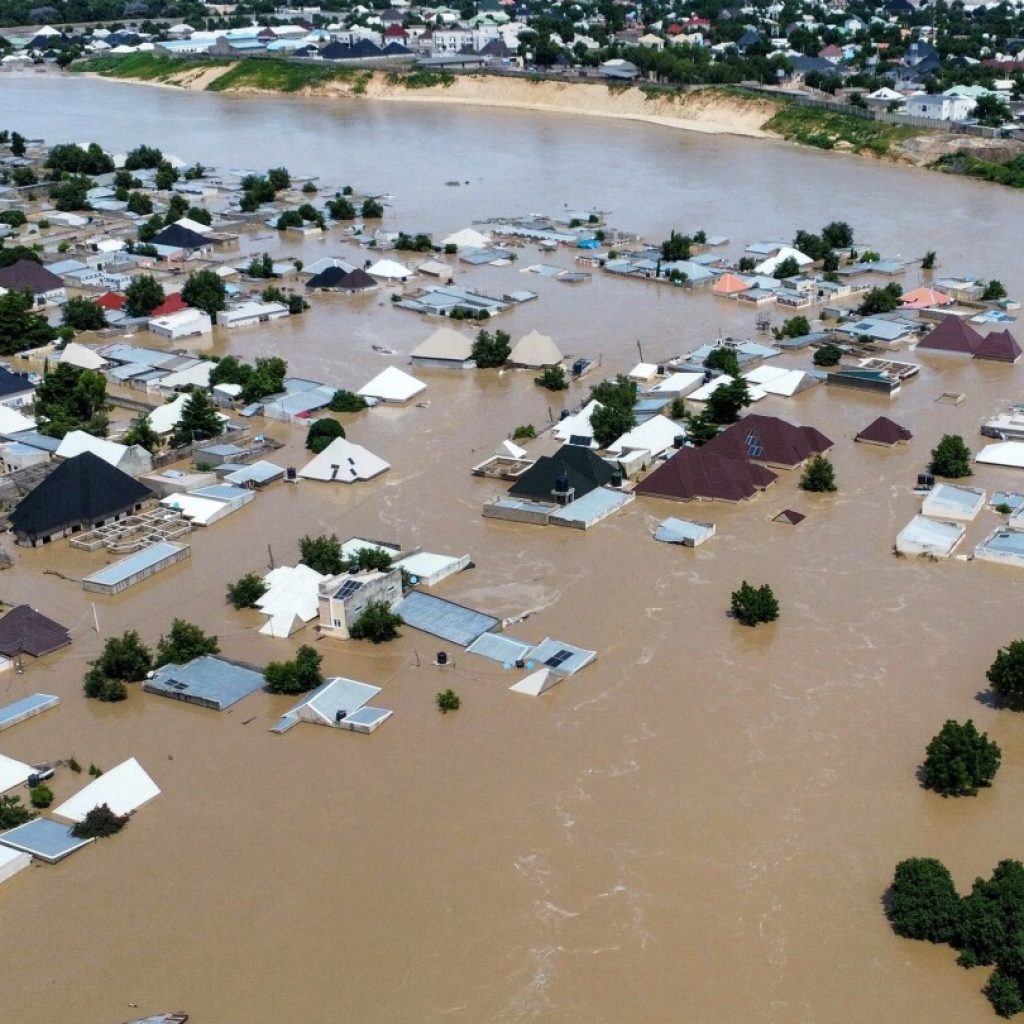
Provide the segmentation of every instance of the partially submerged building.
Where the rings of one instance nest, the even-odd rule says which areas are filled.
[[[735,459],[748,459],[775,467],[792,469],[801,465],[814,455],[823,453],[832,447],[833,442],[814,427],[794,425],[778,417],[750,414],[730,426],[703,446],[702,451]]]
[[[611,465],[603,460],[587,447],[567,443],[551,456],[542,456],[528,469],[519,476],[509,491],[509,496],[556,504],[566,504],[581,497],[598,488],[611,483],[615,471]]]
[[[225,710],[249,695],[263,688],[265,681],[263,674],[252,668],[210,654],[192,660],[184,665],[167,664],[157,669],[143,682],[143,689],[148,692],[219,711]]]
[[[159,795],[161,790],[133,756],[101,775],[83,789],[53,810],[53,814],[74,822],[81,822],[91,810],[105,803],[115,815],[123,815],[132,813]]]
[[[564,357],[551,337],[533,330],[519,339],[513,346],[507,361],[513,366],[535,369],[558,366],[563,362]]]
[[[975,558],[979,559],[1017,567],[1024,567],[1024,531],[999,527],[975,548]]]
[[[935,520],[922,515],[916,515],[898,535],[895,544],[896,551],[904,555],[927,556],[935,558],[948,558],[965,535],[965,527],[959,523]]]
[[[984,505],[986,496],[984,490],[943,483],[938,483],[926,495],[922,504],[922,514],[936,518],[963,521],[972,521]]]
[[[388,367],[357,391],[361,397],[391,404],[404,404],[425,390],[427,385],[396,367]]]
[[[855,441],[877,445],[891,448],[911,440],[913,435],[910,430],[883,416],[879,416],[855,436]]]
[[[0,655],[6,658],[15,658],[23,654],[28,654],[34,657],[42,657],[71,643],[71,637],[68,629],[24,603],[13,608],[0,619]]]
[[[435,331],[410,353],[410,362],[415,366],[449,369],[471,369],[477,367],[472,355],[473,343],[472,339],[450,328],[442,326]]]
[[[393,712],[387,709],[370,707],[368,702],[381,692],[381,688],[342,677],[336,677],[327,680],[319,687],[306,695],[281,718],[271,731],[280,734],[287,731],[302,721],[350,731],[368,734],[376,730]]]
[[[708,450],[709,445],[699,448],[682,448],[637,485],[636,494],[679,501],[710,500],[737,502],[748,499],[765,489],[778,478],[772,471],[745,458],[730,457]]]
[[[85,530],[92,529],[137,512],[152,494],[150,489],[88,450],[62,463],[22,500],[10,515],[12,528],[18,543],[36,546]]]
[[[339,437],[334,440],[320,453],[298,471],[298,477],[326,482],[337,482],[350,483],[369,480],[390,469],[390,464],[363,447]]]

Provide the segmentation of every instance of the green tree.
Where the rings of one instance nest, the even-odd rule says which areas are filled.
[[[153,206],[152,201],[148,195],[138,191],[133,191],[128,195],[127,202],[127,208],[129,212],[138,215],[151,215],[153,212]]]
[[[24,226],[27,222],[27,218],[22,210],[11,209],[0,212],[0,223],[6,224],[14,228]]]
[[[359,549],[352,563],[356,565],[363,570],[387,571],[392,567],[393,561],[392,555],[385,549],[377,546],[367,546]]]
[[[781,329],[781,336],[787,338],[794,338],[803,337],[811,333],[810,323],[804,315],[798,315],[786,320]]]
[[[23,805],[20,797],[16,795],[0,795],[0,832],[15,828],[34,819],[37,815]]]
[[[336,439],[345,437],[345,430],[337,420],[327,417],[316,420],[308,429],[305,444],[306,448],[317,454],[323,451]]]
[[[93,180],[83,175],[71,175],[50,186],[50,197],[58,211],[86,211],[92,208],[87,195],[88,191],[95,186]]]
[[[76,331],[91,331],[100,330],[107,326],[104,310],[92,300],[83,296],[72,296],[67,300],[62,310],[62,323]]]
[[[902,298],[902,288],[898,283],[892,282],[886,286],[873,288],[867,293],[857,311],[860,315],[865,316],[891,312],[898,308]]]
[[[322,657],[315,649],[308,645],[303,645],[297,650],[294,660],[282,662],[270,662],[263,671],[269,692],[277,694],[298,694],[314,689],[323,683],[324,679],[320,669]]]
[[[45,318],[34,311],[34,299],[30,292],[24,291],[12,290],[0,296],[0,355],[8,355],[49,344],[56,336],[56,331],[48,323]]]
[[[436,703],[439,710],[442,714],[446,714],[451,711],[457,711],[461,706],[461,699],[450,687],[444,691],[437,693],[436,698]]]
[[[895,932],[903,937],[940,943],[955,941],[959,931],[961,916],[961,902],[948,869],[940,861],[930,858],[911,858],[897,864],[887,907],[887,915]]]
[[[227,585],[227,598],[235,609],[256,608],[258,600],[267,592],[267,587],[260,575],[251,572],[242,576],[234,583]]]
[[[617,405],[601,405],[592,412],[590,421],[594,439],[599,448],[606,448],[613,443],[620,437],[636,426],[635,414],[632,408],[627,408]]]
[[[187,214],[189,207],[188,200],[183,196],[176,193],[170,197],[167,208],[164,215],[163,222],[164,226],[168,226],[175,223]]]
[[[839,364],[843,354],[842,349],[833,344],[829,343],[816,349],[813,358],[814,365],[822,367],[831,367]]]
[[[221,651],[217,637],[205,634],[201,628],[180,618],[174,618],[168,636],[161,636],[157,646],[155,666],[159,667],[168,664],[183,665],[199,657],[217,654]]]
[[[936,251],[928,250],[922,259],[921,268],[925,270],[931,270],[935,268],[937,259]]]
[[[377,200],[372,198],[366,198],[362,204],[361,211],[361,216],[366,219],[378,219],[383,217],[384,213],[383,205]]]
[[[19,157],[24,156],[26,149],[26,139],[19,133],[15,131],[11,133],[10,147],[12,155]]]
[[[776,267],[772,276],[778,280],[782,280],[796,276],[800,273],[800,266],[795,257],[785,257]]]
[[[923,785],[945,796],[976,795],[979,788],[989,786],[1000,765],[1001,753],[997,744],[989,740],[986,734],[979,734],[971,719],[962,724],[948,719],[940,732],[932,739],[927,748],[922,774]]]
[[[108,702],[123,701],[127,695],[126,683],[142,680],[152,667],[152,653],[142,642],[137,631],[133,630],[107,639],[100,657],[91,663],[83,681],[83,690],[86,697]]]
[[[30,799],[33,807],[41,809],[49,807],[53,803],[54,795],[52,789],[43,783],[29,789]]]
[[[302,216],[297,210],[286,210],[280,214],[276,223],[277,230],[282,231],[288,228],[302,227],[304,223]]]
[[[986,676],[1001,706],[1014,710],[1024,710],[1024,640],[1017,639],[998,651],[994,661],[987,671]]]
[[[275,192],[286,190],[290,187],[291,183],[290,174],[287,168],[283,167],[272,168],[267,171],[266,179]]]
[[[256,359],[251,375],[243,384],[243,400],[249,403],[255,402],[269,395],[281,393],[284,389],[284,382],[287,375],[287,362],[279,357],[262,357]]]
[[[1010,109],[1004,100],[997,96],[989,94],[978,97],[971,115],[983,125],[993,127],[998,127],[1011,120],[1012,116]]]
[[[127,153],[125,158],[124,169],[130,171],[144,169],[156,169],[164,162],[164,156],[159,148],[140,145]]]
[[[158,306],[164,302],[165,298],[164,290],[152,275],[143,274],[134,278],[125,290],[125,301],[124,308],[127,315],[133,317],[146,317]]]
[[[507,361],[511,351],[510,337],[508,333],[502,330],[498,330],[492,333],[482,328],[478,333],[471,348],[471,357],[476,363],[477,367],[482,369],[500,367]]]
[[[534,378],[534,383],[541,387],[551,391],[556,391],[567,390],[569,386],[564,370],[561,366],[546,367],[542,372],[540,376]]]
[[[992,279],[986,285],[981,297],[982,301],[995,301],[1001,299],[1006,298],[1007,292],[1003,284],[996,279]]]
[[[710,420],[706,411],[699,414],[685,414],[684,419],[687,437],[695,447],[701,447],[719,434],[719,427]]]
[[[826,457],[817,453],[808,463],[802,475],[799,485],[801,489],[810,492],[833,492],[837,490],[833,465]]]
[[[83,430],[96,436],[105,436],[107,428],[106,380],[101,374],[62,362],[48,372],[36,390],[35,413],[41,431],[48,436],[62,438],[71,430]]]
[[[1005,1018],[1009,1018],[1024,1010],[1024,989],[1017,977],[1012,976],[1001,969],[997,969],[993,973],[983,991],[998,1015]]]
[[[832,221],[822,229],[822,237],[829,246],[841,249],[850,248],[854,243],[854,233],[849,224],[843,221]]]
[[[139,445],[152,454],[156,452],[160,445],[160,438],[153,426],[148,414],[144,414],[135,420],[122,438],[122,443],[126,445]]]
[[[711,422],[718,424],[730,424],[738,421],[741,409],[749,405],[751,400],[747,383],[744,377],[738,377],[732,382],[720,385],[711,393],[706,404],[705,414]]]
[[[353,639],[367,639],[377,644],[395,639],[399,634],[398,629],[403,623],[401,616],[393,610],[386,601],[371,601],[353,623],[349,631]]]
[[[714,370],[737,379],[741,374],[741,368],[737,353],[734,349],[722,345],[712,350],[704,361],[704,366],[708,369]]]
[[[346,567],[346,563],[342,553],[342,544],[334,533],[329,536],[323,535],[314,538],[308,535],[301,537],[299,543],[300,561],[316,571],[324,575],[339,575]]]
[[[690,259],[691,253],[691,237],[680,234],[674,229],[670,233],[669,238],[663,241],[660,248],[661,259],[666,262],[684,261]]]
[[[367,407],[366,400],[361,396],[345,389],[338,389],[334,394],[327,407],[330,411],[348,413],[361,411]]]
[[[161,231],[164,226],[163,219],[155,213],[146,223],[139,226],[137,236],[140,243],[148,243]]]
[[[173,447],[179,447],[218,436],[223,432],[223,423],[207,393],[200,390],[194,390],[184,405],[181,416],[173,434],[171,443]]]
[[[182,300],[191,307],[201,310],[213,317],[226,306],[226,292],[224,282],[213,270],[201,269],[189,275],[181,291]]]
[[[731,594],[731,608],[733,617],[743,624],[749,626],[755,626],[760,623],[767,623],[779,618],[779,605],[768,583],[756,588],[744,580],[740,588]]]
[[[960,435],[943,435],[937,446],[932,450],[930,468],[935,475],[951,478],[960,478],[972,475],[970,463],[972,454]]]
[[[88,811],[83,820],[75,824],[71,830],[71,834],[77,838],[86,839],[106,838],[121,831],[128,822],[130,815],[116,815],[107,804],[103,804]]]
[[[335,220],[353,220],[356,216],[356,211],[352,203],[347,199],[343,197],[338,197],[327,202],[326,206],[330,217]]]
[[[170,190],[179,177],[177,170],[168,161],[162,161],[156,169],[154,180],[155,187],[159,190],[164,191]]]

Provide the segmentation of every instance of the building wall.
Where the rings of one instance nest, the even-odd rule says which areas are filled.
[[[319,625],[322,633],[342,639],[348,639],[351,626],[371,601],[385,601],[391,608],[402,599],[402,578],[400,569],[395,568],[386,573],[359,575],[341,574],[322,584],[319,605]],[[360,580],[364,584],[359,590],[343,601],[333,596],[346,580]]]

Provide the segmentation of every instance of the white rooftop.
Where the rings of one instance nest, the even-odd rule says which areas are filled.
[[[55,815],[76,822],[82,821],[90,810],[103,804],[107,805],[114,814],[123,815],[136,810],[160,794],[160,789],[135,758],[130,758],[114,768],[109,770],[54,810]]]
[[[298,472],[300,477],[328,482],[335,481],[349,483],[361,480],[369,480],[391,468],[389,464],[368,450],[343,438],[336,438],[324,451],[317,455]]]
[[[376,398],[385,402],[401,403],[408,401],[426,389],[426,384],[398,368],[391,366],[382,371],[358,391],[359,395],[366,398]]]

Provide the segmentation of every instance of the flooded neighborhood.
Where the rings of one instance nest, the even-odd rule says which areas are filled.
[[[31,185],[0,191],[0,209],[29,211],[2,244],[40,248],[12,284],[55,329],[74,298],[102,307],[105,323],[5,357],[9,375],[30,374],[36,405],[0,403],[5,610],[29,606],[0,680],[0,762],[26,766],[6,792],[28,799],[28,770],[55,798],[7,849],[34,855],[0,886],[5,1020],[110,1024],[180,1010],[195,1024],[286,1021],[703,1022],[989,1021],[988,967],[962,970],[949,946],[907,941],[885,915],[895,864],[916,857],[942,860],[960,892],[1024,849],[1015,798],[1024,793],[1024,720],[992,697],[986,670],[1020,634],[1024,557],[1020,193],[993,184],[762,139],[509,109],[177,91],[25,69],[0,80],[0,125],[27,142],[22,161],[0,145],[5,172],[44,164],[54,145],[96,143],[118,168],[141,145],[173,158],[176,180],[162,189],[157,166],[136,168],[137,212],[117,197],[116,170],[92,174],[90,209],[67,214]],[[929,741],[949,719],[971,720],[1002,749],[998,779],[971,800],[943,799],[917,777]],[[85,696],[106,642],[133,630],[154,650],[179,618],[218,638],[218,651],[145,671],[119,700]],[[37,422],[39,388],[64,366],[106,382],[106,437],[78,422],[58,439]],[[730,603],[743,582],[774,592],[778,620],[749,629]],[[128,822],[119,834],[80,845],[73,824],[103,800]],[[295,667],[307,647],[321,657],[315,686],[276,685],[273,664]],[[970,475],[946,474],[934,451],[947,435],[965,442]],[[213,314],[182,296],[200,270],[224,287]],[[399,616],[396,639],[367,640],[367,606]],[[160,299],[135,316],[124,297],[142,276],[160,283]],[[281,167],[290,181],[247,211],[246,198]],[[184,431],[199,392],[218,429]],[[180,194],[184,210],[144,241],[142,229]],[[263,589],[236,608],[225,592],[251,573]],[[273,358],[287,362],[270,392],[248,387]],[[724,388],[743,385],[735,416],[716,418]],[[334,536],[342,559],[311,557],[309,542]],[[807,480],[817,460],[832,467],[834,490]],[[141,416],[158,439],[142,445]]]

